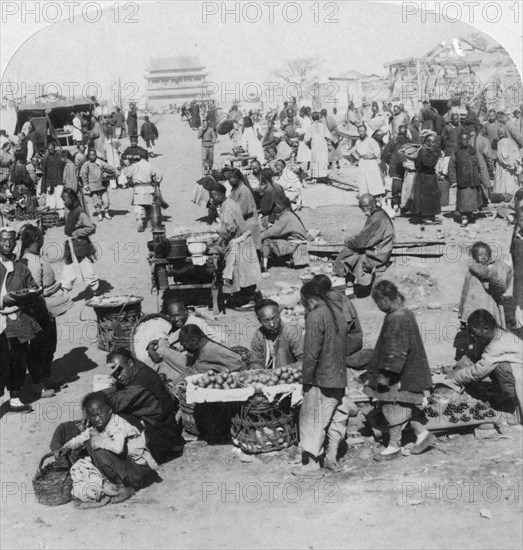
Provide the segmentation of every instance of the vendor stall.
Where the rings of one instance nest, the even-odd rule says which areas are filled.
[[[163,229],[153,231],[153,240],[148,243],[149,253],[149,262],[151,266],[152,286],[157,292],[159,305],[159,295],[160,291],[180,292],[186,303],[192,296],[194,301],[198,301],[198,291],[202,291],[209,296],[208,302],[212,302],[213,311],[215,315],[219,314],[221,308],[220,292],[222,284],[222,264],[219,253],[215,246],[218,236],[214,233],[193,233],[177,235],[167,238]],[[187,305],[200,305],[195,303]]]

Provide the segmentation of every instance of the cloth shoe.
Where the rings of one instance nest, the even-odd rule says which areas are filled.
[[[110,220],[112,219],[112,216],[107,212],[105,212],[105,216],[104,214],[105,219]]]
[[[301,464],[292,468],[291,472],[294,476],[306,478],[311,479],[322,479],[324,476],[324,472],[320,468],[318,463],[312,460],[311,459],[307,465]]]
[[[401,448],[392,447],[388,447],[380,453],[374,455],[374,460],[380,462],[392,460],[403,457],[402,456]]]
[[[100,212],[97,216],[98,221],[101,222],[103,221],[103,216]]]
[[[8,411],[14,413],[26,413],[31,412],[33,411],[32,407],[28,404],[23,404],[20,400],[19,398],[11,398],[8,403]]]

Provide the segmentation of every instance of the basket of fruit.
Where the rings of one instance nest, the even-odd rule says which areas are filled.
[[[490,422],[493,422],[497,415],[495,411],[487,405],[479,401],[474,402],[464,401],[459,402],[441,403],[432,402],[425,410],[425,413],[428,418],[428,423],[427,428],[430,430],[436,430],[472,426]]]
[[[291,401],[290,396],[270,402],[262,395],[256,392],[242,407],[239,413],[232,418],[231,434],[233,442],[245,452],[255,454],[281,450],[297,443],[297,425],[291,411]]]

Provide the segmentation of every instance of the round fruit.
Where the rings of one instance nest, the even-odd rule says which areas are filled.
[[[208,376],[214,375],[214,371],[212,370],[208,370],[206,373],[207,377]]]

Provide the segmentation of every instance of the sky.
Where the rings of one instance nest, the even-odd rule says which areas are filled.
[[[239,82],[243,92],[246,83],[255,82],[264,87],[273,79],[270,72],[290,58],[316,56],[323,59],[321,77],[333,76],[350,69],[365,73],[384,73],[384,62],[406,57],[423,55],[441,41],[457,36],[466,36],[478,29],[462,21],[450,23],[440,18],[439,24],[428,14],[424,22],[420,10],[405,17],[401,6],[382,2],[339,1],[335,2],[274,2],[273,20],[268,6],[262,1],[254,3],[235,20],[234,13],[225,13],[224,6],[232,10],[238,2],[177,1],[166,2],[122,2],[116,11],[114,2],[97,3],[109,9],[84,14],[76,7],[72,22],[65,20],[50,25],[31,36],[8,61],[2,55],[3,95],[6,89],[31,94],[31,90],[62,91],[67,97],[72,90],[85,95],[87,82],[95,82],[102,88],[102,99],[114,100],[116,84],[121,78],[124,97],[135,99],[144,92],[144,74],[151,58],[180,55],[198,55],[209,73],[208,80],[215,83],[222,94],[234,88],[234,83]],[[3,13],[2,30],[13,30],[18,14],[6,19]],[[415,2],[403,2],[410,10],[416,11]],[[521,39],[521,24],[513,36]],[[88,18],[100,18],[95,22],[87,22]],[[300,6],[301,14],[291,4]],[[47,18],[56,17],[50,11]],[[511,14],[504,13],[505,20]]]

